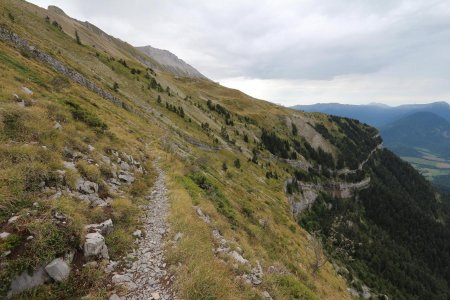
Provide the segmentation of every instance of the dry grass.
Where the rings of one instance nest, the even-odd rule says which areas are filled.
[[[313,258],[304,230],[295,223],[283,191],[287,165],[268,161],[262,156],[258,165],[248,162],[262,126],[276,130],[282,137],[290,134],[284,120],[287,114],[306,122],[320,118],[293,111],[262,101],[257,101],[237,91],[227,89],[209,81],[178,79],[159,71],[156,78],[164,87],[169,86],[180,95],[171,97],[164,94],[162,98],[173,105],[183,107],[187,117],[182,118],[156,103],[158,92],[147,89],[144,75],[133,75],[110,56],[125,58],[130,67],[146,69],[132,58],[133,52],[129,46],[100,38],[77,23],[51,13],[52,20],[58,18],[68,35],[45,23],[46,12],[21,1],[6,0],[0,3],[1,11],[11,11],[16,18],[13,23],[1,12],[0,20],[38,46],[72,67],[84,73],[101,87],[116,95],[141,114],[134,114],[105,100],[72,82],[68,82],[53,70],[21,54],[5,44],[0,44],[0,213],[0,224],[4,224],[11,215],[33,213],[22,221],[5,247],[16,252],[21,245],[28,256],[18,255],[10,262],[12,267],[0,271],[1,281],[5,283],[26,266],[46,262],[82,244],[84,225],[113,218],[115,231],[106,238],[112,258],[117,259],[133,247],[132,233],[139,225],[139,205],[156,177],[151,165],[154,158],[160,156],[167,175],[167,183],[172,207],[169,219],[173,234],[180,231],[185,235],[176,246],[167,248],[169,263],[177,278],[175,285],[181,297],[187,299],[257,299],[265,288],[277,299],[348,299],[345,282],[327,265],[313,278],[309,265]],[[114,199],[110,209],[89,209],[67,196],[54,203],[39,189],[42,180],[74,188],[75,180],[80,174],[92,181],[100,183],[112,174],[111,168],[100,162],[99,156],[107,154],[109,149],[125,151],[142,161],[147,172],[125,191],[124,197]],[[213,227],[219,229],[227,240],[233,241],[232,247],[240,246],[246,258],[254,264],[258,259],[266,270],[268,266],[279,265],[291,275],[264,277],[263,284],[256,289],[235,279],[249,268],[236,268],[213,255],[214,242],[211,233]],[[78,297],[89,294],[92,299],[106,298],[105,277],[100,270],[81,269],[65,284],[46,285],[23,296],[36,299]],[[99,166],[80,159],[77,164],[78,171],[67,171],[64,184],[54,178],[55,171],[62,168],[65,146],[86,154],[88,144],[97,148],[92,154]],[[207,110],[205,101],[210,98],[238,115],[252,118],[257,124],[243,122],[233,113],[234,126],[225,126],[222,116]],[[35,91],[32,98],[21,94],[31,106],[19,108],[12,97],[23,85]],[[63,227],[55,226],[50,212],[55,209],[63,213],[71,220]],[[203,174],[213,188],[206,192],[196,184],[192,177],[195,173]],[[192,205],[199,205],[211,218],[213,222],[210,226],[199,219],[193,210]],[[182,137],[187,136],[206,145],[220,147],[220,151],[204,151]],[[23,231],[37,236],[33,242],[26,245],[19,233]],[[84,46],[77,45],[71,34],[78,29]],[[220,132],[223,125],[235,145],[226,142]],[[279,179],[266,179],[265,174],[267,170],[277,171]],[[206,133],[199,125],[208,122],[213,131]],[[119,91],[115,92],[110,88],[113,82],[119,82]],[[61,131],[53,128],[56,120],[64,127]],[[231,162],[240,159],[241,169],[235,168]],[[34,213],[33,202],[43,203]],[[224,161],[229,165],[226,173],[221,169]],[[193,96],[191,102],[183,100],[185,95]],[[244,133],[248,134],[250,142],[243,141]],[[9,287],[2,285],[0,295]]]

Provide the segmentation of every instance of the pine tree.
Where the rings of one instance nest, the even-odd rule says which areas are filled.
[[[292,134],[295,136],[297,136],[298,132],[297,126],[293,123],[292,124]]]
[[[234,162],[234,166],[239,169],[241,166],[240,160],[238,159],[237,158]]]

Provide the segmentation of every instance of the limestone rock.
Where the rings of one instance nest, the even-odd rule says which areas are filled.
[[[21,274],[17,276],[12,280],[9,292],[8,293],[8,298],[11,298],[13,296],[31,288],[44,284],[49,278],[43,267],[40,267],[30,275],[25,271]]]
[[[16,222],[20,217],[21,216],[14,216],[10,218],[9,217],[8,224],[12,224]]]
[[[68,264],[62,259],[61,258],[57,258],[45,267],[45,269],[49,276],[56,281],[60,282],[66,280],[70,273],[70,268]]]
[[[120,168],[125,171],[129,171],[130,169],[130,167],[128,163],[124,161],[122,161],[120,165]]]
[[[194,208],[196,211],[198,215],[204,222],[209,224],[210,222],[209,216],[206,214],[204,214],[202,210],[201,209],[201,208],[194,206]]]
[[[98,184],[93,182],[82,180],[84,179],[79,178],[78,180],[77,178],[76,186],[79,191],[85,194],[90,194],[97,193],[98,191]]]
[[[123,299],[116,294],[114,294],[110,296],[109,300],[121,300]]]
[[[179,232],[177,232],[174,237],[174,241],[177,242],[182,239],[183,235],[183,233]]]
[[[247,260],[241,255],[236,251],[231,251],[230,254],[231,257],[239,263],[242,264],[247,264],[248,262],[248,260]]]
[[[66,169],[76,170],[75,164],[72,162],[64,161],[63,164]]]
[[[23,86],[21,89],[23,93],[24,93],[28,95],[32,95],[34,93],[28,88]]]
[[[98,232],[102,235],[104,236],[107,235],[113,231],[113,223],[111,219],[109,219],[99,224],[94,224],[86,225],[85,228],[88,231],[93,231]]]
[[[107,206],[107,204],[103,199],[99,198],[98,194],[97,193],[93,193],[93,194],[84,195],[80,194],[76,196],[78,198],[89,205],[93,207],[102,207]]]
[[[2,232],[1,234],[0,232],[0,239],[4,239],[8,238],[9,235],[10,237],[10,233],[6,232]]]
[[[84,254],[86,257],[95,256],[100,256],[106,259],[108,259],[109,258],[107,246],[106,246],[104,238],[100,233],[96,232],[94,233],[88,233],[86,236],[86,240],[84,246]]]
[[[141,230],[137,230],[133,232],[133,236],[137,238],[141,238],[142,236],[142,231]]]
[[[264,298],[265,299],[269,300],[273,300],[273,299],[270,294],[266,291],[265,290],[262,294],[262,295]]]
[[[112,282],[116,284],[120,283],[129,282],[131,281],[131,277],[130,276],[126,274],[124,275],[117,274],[112,277]]]
[[[152,299],[155,300],[160,300],[160,296],[158,292],[153,292],[155,293],[151,293]]]
[[[135,181],[135,180],[134,176],[133,176],[127,172],[125,172],[121,171],[118,177],[121,180],[127,183],[131,183]]]

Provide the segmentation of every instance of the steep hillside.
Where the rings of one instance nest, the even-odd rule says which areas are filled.
[[[141,47],[136,48],[141,51],[156,61],[162,66],[169,72],[173,74],[181,77],[185,77],[206,79],[207,78],[194,68],[182,60],[172,53],[166,50],[159,49],[149,46],[145,46]]]
[[[395,152],[402,156],[410,156],[415,148],[422,148],[429,152],[437,154],[445,158],[450,158],[450,123],[436,114],[427,112],[419,112],[402,118],[381,128],[381,133],[386,145]],[[407,149],[413,150],[408,151]]]
[[[434,113],[450,122],[450,105],[446,102],[434,102],[427,104],[419,104],[403,105],[392,107],[385,105],[374,104],[364,105],[353,105],[333,103],[324,104],[302,105],[293,106],[292,108],[309,112],[320,112],[338,116],[352,118],[379,128],[384,126],[408,115],[418,112],[430,112]]]
[[[436,114],[427,112],[419,112],[405,117],[385,126],[381,129],[381,133],[385,142],[385,146],[410,163],[435,185],[442,189],[450,189],[450,123]]]
[[[450,274],[448,266],[450,247],[448,241],[449,227],[443,224],[441,214],[448,210],[448,204],[443,205],[434,198],[432,189],[426,180],[411,167],[387,150],[383,150],[364,168],[371,178],[370,187],[361,191],[358,195],[343,201],[324,194],[312,205],[311,209],[299,216],[299,223],[310,231],[320,232],[328,241],[326,247],[331,255],[340,263],[339,272],[357,286],[366,285],[373,291],[387,295],[395,299],[447,299],[449,295],[448,283]]]
[[[390,198],[389,191],[405,189],[412,193],[415,185],[403,179],[411,171],[408,165],[401,164],[384,177],[384,170],[397,158],[384,155],[377,130],[354,120],[291,110],[257,99],[202,78],[182,77],[124,42],[116,39],[92,25],[74,20],[55,7],[45,10],[22,1],[8,0],[0,2],[0,234],[0,298],[7,296],[20,299],[64,299],[68,298],[107,299],[115,294],[128,299],[171,299],[174,294],[183,299],[349,299],[356,295],[448,295],[445,251],[450,240],[447,231],[439,232],[439,265],[428,262],[430,252],[417,255],[431,241],[421,238],[416,245],[403,234],[394,242],[415,255],[408,261],[415,268],[426,264],[426,273],[416,273],[416,279],[423,282],[424,293],[395,282],[387,288],[374,279],[379,273],[352,268],[345,277],[337,273],[342,268],[331,263],[332,253],[321,239],[327,232],[315,234],[310,226],[297,222],[327,195],[335,198],[337,204],[355,201],[370,191],[381,191],[379,204],[392,201],[409,211],[423,206],[429,225],[422,233],[434,241],[432,231],[440,226],[434,219],[436,199],[431,189],[423,189],[410,203],[407,197]],[[394,210],[389,219],[403,229],[407,222]],[[361,265],[368,263],[367,248],[358,248]],[[367,240],[376,240],[376,227],[368,224]],[[392,259],[377,247],[374,252],[390,263]],[[324,215],[319,214],[312,221],[320,224]],[[365,218],[360,209],[355,209],[354,214]],[[389,181],[389,190],[378,183]],[[393,251],[399,257],[405,253]]]

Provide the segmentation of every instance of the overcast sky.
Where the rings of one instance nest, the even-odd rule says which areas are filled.
[[[334,102],[362,104],[376,102],[394,105],[405,103],[422,103],[440,100],[450,101],[450,0],[280,0],[276,1],[256,0],[252,1],[240,0],[173,0],[169,1],[133,0],[31,0],[35,4],[45,7],[51,4],[57,5],[69,15],[80,20],[87,20],[109,33],[136,46],[148,45],[169,50],[192,65],[209,78],[229,87],[237,88],[255,97],[286,105]]]

